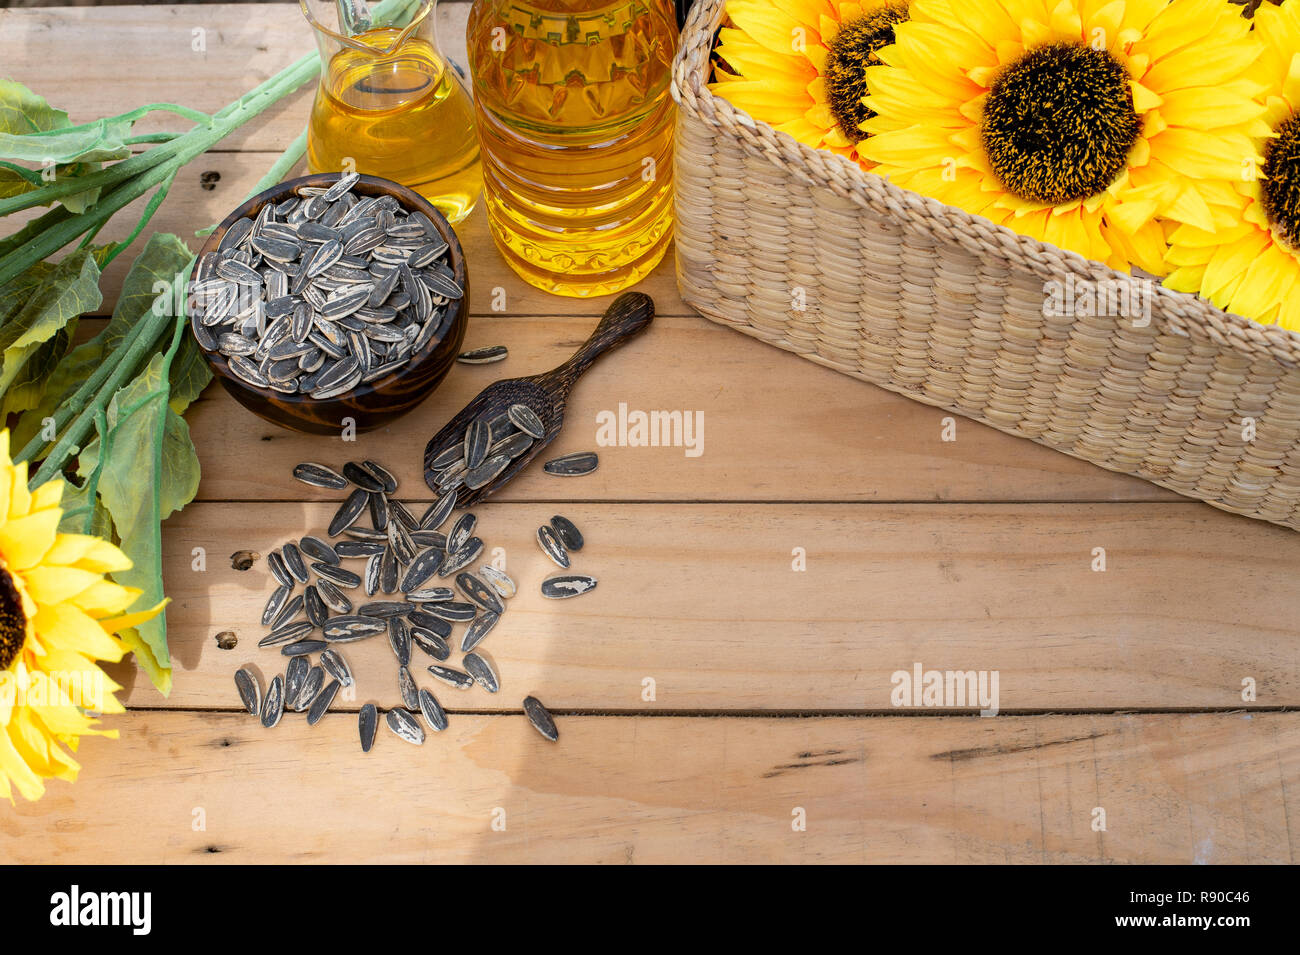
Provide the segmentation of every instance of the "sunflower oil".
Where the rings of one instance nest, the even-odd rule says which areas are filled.
[[[498,248],[515,271],[532,285],[563,295],[586,296],[613,293],[638,281],[652,270],[665,253],[672,231],[672,129],[675,117],[669,87],[678,29],[671,0],[474,0],[467,33],[479,141],[482,149],[485,201],[490,227]]]
[[[454,223],[463,219],[476,205],[482,182],[470,95],[433,43],[419,36],[396,42],[401,32],[391,27],[360,32],[327,59],[311,114],[308,141],[308,166],[313,173],[349,169],[395,181],[423,195]]]

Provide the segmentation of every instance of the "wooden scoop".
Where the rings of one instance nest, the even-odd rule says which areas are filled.
[[[516,476],[557,436],[562,426],[567,398],[572,386],[598,356],[623,343],[648,327],[654,316],[654,303],[648,295],[628,291],[613,301],[590,337],[569,360],[549,372],[528,377],[502,380],[489,385],[432,438],[426,447],[424,465],[426,483],[437,493],[437,473],[431,466],[432,462],[450,446],[464,444],[467,427],[476,419],[488,421],[505,414],[511,405],[522,404],[532,410],[542,422],[544,434],[522,454],[511,461],[501,473],[476,491],[462,484],[457,487],[457,508],[472,507]]]

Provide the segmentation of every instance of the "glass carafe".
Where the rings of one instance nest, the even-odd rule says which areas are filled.
[[[672,0],[473,0],[467,34],[478,134],[482,150],[485,204],[494,241],[514,270],[529,283],[555,293],[577,296],[608,294],[627,287],[651,271],[666,251],[672,230],[672,132],[675,108],[669,93],[671,65],[678,34]]]
[[[455,69],[440,53],[435,32],[434,0],[404,3],[391,1],[371,7],[359,0],[298,0],[314,30],[321,54],[322,70],[309,124],[307,158],[311,172],[355,171],[396,181],[427,197],[453,224],[466,217],[478,200],[482,180],[470,93]],[[400,27],[388,11],[398,11]]]

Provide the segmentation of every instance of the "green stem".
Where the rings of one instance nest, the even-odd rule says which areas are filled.
[[[178,170],[173,170],[150,199],[135,227],[125,240],[116,243],[101,265],[101,271],[107,268],[109,263],[133,243],[143,230],[165,198]]]

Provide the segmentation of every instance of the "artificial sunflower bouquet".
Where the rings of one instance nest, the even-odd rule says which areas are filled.
[[[838,3],[832,0],[729,0],[715,53],[713,94],[804,144],[837,153],[895,184],[1123,272],[1140,271],[1254,321],[1300,331],[1300,297],[1291,294],[1300,275],[1300,7],[1300,0],[1259,7],[1252,24],[1230,0],[895,0]]]

